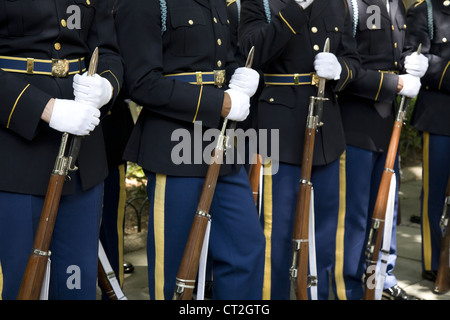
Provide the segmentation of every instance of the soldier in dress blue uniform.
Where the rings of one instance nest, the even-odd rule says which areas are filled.
[[[423,278],[435,281],[439,260],[441,241],[441,232],[439,223],[443,208],[446,188],[450,173],[450,110],[449,106],[450,98],[450,77],[448,69],[450,57],[450,1],[439,0],[427,1],[421,0],[412,5],[408,11],[407,20],[408,28],[405,48],[406,52],[412,52],[418,43],[422,43],[422,53],[428,58],[429,64],[426,72],[421,79],[422,85],[412,115],[411,124],[422,134],[423,158],[423,172],[421,201],[422,253]]]
[[[241,122],[249,114],[250,98],[256,91],[259,79],[257,72],[249,68],[238,68],[230,42],[231,33],[225,1],[205,0],[186,1],[182,0],[152,1],[144,0],[132,1],[120,0],[117,7],[116,20],[119,42],[125,63],[125,84],[132,100],[143,107],[131,136],[124,155],[126,159],[142,166],[148,178],[147,193],[150,200],[150,211],[148,241],[147,247],[149,288],[151,299],[171,299],[174,293],[176,277],[203,185],[210,157],[206,152],[206,163],[203,159],[203,151],[211,142],[201,138],[207,129],[219,129],[224,117]],[[260,299],[262,288],[264,237],[260,226],[247,175],[243,167],[228,162],[222,165],[210,211],[212,219],[209,245],[214,284],[213,299]],[[180,144],[179,132],[187,139],[182,154],[176,151]],[[236,82],[235,74],[245,81]]]
[[[415,97],[420,87],[420,79],[409,74],[399,74],[402,70],[402,53],[406,28],[406,7],[402,1],[392,0],[385,2],[381,0],[348,0],[348,5],[352,12],[354,33],[362,63],[361,69],[356,80],[349,85],[343,93],[339,94],[339,98],[346,139],[346,194],[345,219],[342,232],[337,235],[337,241],[344,251],[341,261],[337,261],[334,274],[336,286],[336,295],[338,299],[361,299],[363,295],[363,282],[362,278],[365,268],[365,249],[367,236],[378,191],[394,122],[396,99],[397,94]],[[389,299],[411,299],[397,284],[396,278],[392,273],[395,265],[396,251],[396,218],[397,210],[395,205],[391,245],[383,296]],[[397,192],[399,174],[397,157],[394,168],[397,180]],[[396,191],[396,204],[398,199]]]
[[[18,0],[14,1],[0,1],[0,144],[3,151],[0,157],[0,164],[3,169],[0,174],[0,262],[1,266],[0,283],[4,284],[0,290],[4,299],[16,299],[31,249],[49,180],[61,142],[62,132],[83,136],[80,153],[76,164],[78,170],[70,173],[71,179],[65,182],[50,248],[52,254],[49,299],[96,299],[98,242],[104,179],[108,171],[102,132],[97,126],[101,118],[101,112],[105,113],[120,90],[122,79],[123,67],[115,37],[113,20],[106,1],[91,0],[49,1]],[[84,76],[91,55],[96,47],[100,48],[97,74],[93,77]]]
[[[279,130],[279,141],[272,141],[269,150],[279,143],[279,157],[269,154],[262,154],[271,161],[265,164],[263,208],[261,214],[266,240],[266,255],[263,299],[290,299],[290,287],[289,270],[292,264],[292,241],[298,191],[299,187],[305,130],[310,96],[317,96],[317,88],[314,84],[316,74],[327,79],[325,97],[330,100],[324,101],[322,123],[317,133],[313,159],[312,180],[315,196],[314,208],[315,213],[318,291],[318,299],[329,299],[329,273],[334,263],[335,249],[334,237],[336,230],[340,205],[340,158],[345,149],[343,130],[335,94],[345,88],[357,74],[359,59],[351,32],[351,24],[345,1],[309,0],[305,1],[283,0],[266,1],[262,0],[249,1],[242,1],[239,41],[245,53],[252,45],[256,48],[254,67],[263,70],[265,84],[258,99],[258,129]],[[330,38],[330,53],[322,53],[326,38]]]

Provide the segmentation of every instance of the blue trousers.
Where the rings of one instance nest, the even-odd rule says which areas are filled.
[[[385,166],[386,153],[374,152],[351,146],[346,147],[346,203],[344,232],[337,241],[343,241],[343,264],[337,265],[334,272],[337,298],[343,300],[361,300],[364,292],[364,286],[362,278],[365,271],[365,251],[368,232],[370,230],[372,214],[377,196],[383,170]],[[396,254],[396,228],[398,201],[399,169],[398,158],[396,158],[394,168],[397,180],[397,184],[390,254],[388,259],[387,272],[384,288],[388,288],[396,284],[397,280],[392,273],[395,266]]]
[[[266,239],[266,250],[265,273],[263,295],[263,299],[282,300],[290,300],[290,277],[289,270],[292,264],[293,248],[292,244],[294,223],[302,167],[283,163],[279,163],[278,172],[272,175],[267,172],[271,167],[265,167],[263,202],[261,213],[261,220],[264,227],[264,232]],[[340,185],[340,158],[327,166],[313,166],[311,180],[314,190],[315,232],[318,285],[318,299],[325,300],[329,299],[330,273],[334,265],[335,251],[335,238],[338,220],[340,204],[340,194],[343,190]]]
[[[241,172],[219,177],[216,187],[210,211],[211,217],[211,227],[209,247],[209,255],[211,259],[213,282],[213,299],[222,299],[245,300],[261,299],[264,259],[264,236],[258,220],[258,216],[245,169],[241,168]],[[146,172],[148,178],[147,187],[147,192],[150,202],[147,249],[149,290],[151,299],[172,299],[175,287],[175,280],[182,257],[203,186],[204,178],[190,177],[176,177]]]
[[[422,266],[424,270],[431,271],[437,271],[439,262],[441,243],[441,231],[439,225],[440,218],[442,214],[447,183],[450,175],[450,136],[435,135],[430,133],[425,132],[422,134],[423,152],[423,171],[421,199],[422,206],[421,207],[422,253]]]
[[[70,183],[75,183],[77,186],[75,194],[61,197],[61,199],[50,247],[51,255],[51,267],[49,299],[74,300],[95,300],[97,283],[98,238],[102,204],[103,183],[87,191],[82,191],[79,181],[76,177]],[[3,282],[3,288],[0,287],[0,292],[3,299],[8,300],[16,299],[22,279],[33,245],[34,238],[43,205],[44,197],[4,192],[0,192],[0,260]]]

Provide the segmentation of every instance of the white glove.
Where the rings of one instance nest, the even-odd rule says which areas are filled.
[[[411,54],[405,58],[405,68],[407,73],[420,78],[425,74],[428,68],[428,58],[426,57],[422,54],[417,54],[417,52]]]
[[[231,108],[229,113],[226,118],[233,121],[242,121],[246,119],[249,114],[250,110],[250,100],[249,96],[237,90],[233,89],[229,89],[224,92],[229,94],[231,101]]]
[[[409,74],[403,74],[398,76],[403,79],[403,87],[401,91],[400,90],[399,95],[405,96],[409,98],[414,98],[418,93],[420,89],[421,85],[420,78]]]
[[[89,134],[89,132],[93,131],[99,123],[100,111],[96,108],[88,104],[78,102],[73,100],[59,99],[55,99],[53,109],[49,123],[49,126],[54,129],[61,132],[67,132],[71,134],[81,136]]]
[[[295,0],[296,3],[304,9],[308,7],[314,0]]]
[[[330,80],[339,80],[342,68],[337,58],[334,54],[325,52],[321,52],[316,55],[314,62],[314,67],[318,76],[325,79]]]
[[[112,96],[112,86],[108,80],[96,74],[93,76],[87,76],[87,72],[82,75],[76,74],[73,79],[73,85],[75,100],[81,102],[87,103],[99,108],[106,104],[111,100]]]
[[[259,73],[251,68],[241,67],[236,69],[230,80],[229,84],[229,88],[239,91],[251,97],[255,94],[259,84]]]

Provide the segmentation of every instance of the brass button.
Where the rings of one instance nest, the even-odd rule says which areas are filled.
[[[220,67],[222,66],[222,63],[219,59],[217,62],[217,66]]]
[[[443,2],[444,7],[445,6],[449,6],[450,5],[450,1],[448,0],[447,0]]]
[[[54,44],[55,51],[56,50],[58,50],[58,52],[61,48],[61,44],[58,42]]]
[[[90,4],[90,0],[86,0],[86,2],[89,6]]]
[[[377,29],[377,27],[374,23],[374,25],[372,25],[372,29]]]
[[[194,24],[193,20],[189,20],[188,23],[189,25],[193,25]]]
[[[218,40],[217,38],[217,43],[220,47],[222,43],[222,42],[220,38]]]
[[[398,45],[396,41],[394,44],[394,48],[397,48]]]
[[[404,23],[403,28],[406,29],[407,27],[406,23],[405,25]]]
[[[443,39],[442,37],[442,42],[446,43],[447,42],[447,38],[445,36]]]
[[[63,19],[61,21],[62,28],[63,26],[65,28],[67,25],[66,21],[67,20]]]
[[[340,28],[336,27],[333,29],[337,32],[340,30],[338,29]]]
[[[398,62],[396,60],[394,63],[396,67],[398,66]]]
[[[395,29],[394,25],[391,25],[392,30],[396,30]]]
[[[313,46],[313,48],[316,52],[317,51],[319,50],[319,46],[317,44]]]
[[[215,23],[218,23],[218,21],[216,17],[214,17],[213,20]]]
[[[315,27],[312,27],[311,30],[312,33],[317,33],[318,31],[319,30]]]
[[[274,102],[274,98],[270,98],[269,100],[270,102]]]

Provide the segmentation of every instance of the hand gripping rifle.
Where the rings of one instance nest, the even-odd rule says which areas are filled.
[[[218,137],[216,146],[213,151],[200,198],[188,238],[184,253],[179,268],[176,279],[175,290],[172,300],[191,300],[199,267],[200,257],[205,237],[208,224],[211,218],[209,212],[213,197],[219,173],[223,160],[225,150],[229,147],[229,137],[226,136],[226,131],[228,124],[228,119],[225,117],[220,134]],[[250,68],[253,60],[254,49],[252,46],[245,66]],[[236,126],[236,122],[232,121],[230,125],[231,130]]]
[[[317,286],[317,279],[315,275],[308,276],[309,248],[309,234],[310,224],[315,222],[310,220],[310,211],[313,205],[312,200],[312,189],[311,176],[316,129],[322,125],[321,120],[323,109],[323,102],[328,99],[324,97],[325,93],[326,78],[319,78],[318,96],[310,96],[309,108],[305,132],[302,163],[301,168],[301,175],[297,201],[296,212],[293,234],[293,254],[292,265],[290,269],[291,287],[297,300],[308,300],[307,288],[311,286]],[[329,40],[327,37],[324,47],[324,52],[329,52]]]
[[[385,165],[378,191],[377,197],[372,217],[370,230],[366,246],[366,253],[365,290],[363,300],[375,300],[375,288],[382,289],[382,284],[376,282],[376,269],[379,258],[380,250],[383,240],[383,234],[385,223],[386,213],[388,205],[390,189],[392,188],[391,181],[395,177],[394,166],[396,157],[403,123],[406,119],[407,112],[409,108],[411,99],[402,95],[398,112],[396,116],[386,157]],[[417,53],[420,54],[422,46],[420,43]],[[388,221],[388,226],[392,225],[392,221]],[[390,239],[385,240],[390,242]],[[389,254],[388,251],[384,253]]]
[[[38,300],[40,296],[48,261],[49,261],[51,253],[49,249],[63,187],[66,178],[69,178],[68,172],[77,170],[75,164],[80,149],[82,136],[72,136],[69,150],[66,156],[66,148],[70,135],[66,132],[63,133],[58,155],[52,172],[50,177],[48,186],[39,223],[34,240],[33,248],[29,258],[19,291],[18,300]],[[87,75],[92,76],[96,73],[98,58],[98,49],[96,48],[92,55]]]
[[[434,292],[440,294],[444,294],[450,290],[450,274],[449,270],[450,266],[449,257],[450,234],[448,224],[450,213],[450,177],[447,186],[443,211],[440,222],[440,225],[442,233],[442,238],[440,255],[438,268],[437,272],[437,276],[435,282]]]

